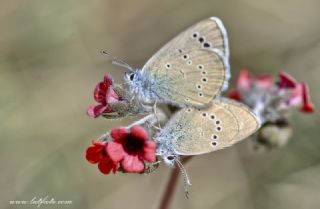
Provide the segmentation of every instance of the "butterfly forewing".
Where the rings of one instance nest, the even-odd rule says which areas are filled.
[[[225,68],[222,58],[217,54],[201,50],[194,50],[187,54],[189,59],[185,62],[181,62],[181,60],[172,60],[166,64],[170,65],[170,69],[161,66],[164,64],[161,62],[155,63],[154,68],[159,69],[153,76],[153,84],[156,89],[157,95],[167,101],[178,104],[190,104],[194,106],[202,106],[210,102],[214,96],[220,93],[223,84]],[[192,62],[189,66],[187,63],[188,61]]]
[[[164,101],[180,105],[203,106],[207,104],[216,96],[221,92],[222,88],[226,86],[229,77],[228,50],[228,43],[224,27],[219,19],[215,18],[210,18],[196,24],[180,34],[168,43],[155,54],[146,64],[142,70],[143,74],[152,80],[152,91]]]

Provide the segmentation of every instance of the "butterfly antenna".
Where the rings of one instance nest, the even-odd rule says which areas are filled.
[[[101,50],[100,53],[108,56],[110,59],[112,63],[112,64],[128,69],[130,71],[134,71],[134,69],[128,64],[122,60],[116,57],[111,56],[106,50]]]
[[[181,162],[177,159],[176,158],[176,162],[178,166],[183,177],[184,185],[184,186],[185,193],[187,200],[189,196],[188,187],[189,186],[191,186],[190,180],[188,176],[185,168]]]

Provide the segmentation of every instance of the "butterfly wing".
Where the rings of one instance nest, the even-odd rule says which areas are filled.
[[[202,21],[192,26],[177,36],[163,47],[146,63],[142,69],[142,73],[152,81],[152,88],[153,93],[165,101],[184,106],[186,105],[199,106],[203,106],[208,103],[226,87],[230,76],[228,60],[229,56],[228,41],[225,29],[221,21],[217,18],[213,17]]]
[[[225,104],[225,108],[227,108],[236,118],[239,129],[239,131],[238,136],[233,140],[237,140],[234,142],[238,142],[238,141],[246,138],[255,132],[261,126],[261,122],[259,118],[245,105],[243,104],[230,99],[222,98],[221,101]]]
[[[169,121],[168,126],[165,127],[163,133],[168,140],[171,140],[171,145],[176,154],[183,155],[197,155],[207,153],[228,147],[241,140],[246,138],[256,131],[260,126],[260,122],[253,112],[250,111],[249,108],[244,105],[229,99],[222,99],[218,100],[214,100],[211,106],[207,109],[185,108],[181,110]]]

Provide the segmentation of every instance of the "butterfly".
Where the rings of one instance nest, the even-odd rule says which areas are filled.
[[[198,155],[208,153],[228,147],[246,138],[258,130],[261,125],[260,119],[246,105],[227,98],[220,98],[212,101],[210,107],[203,109],[192,107],[186,107],[177,112],[165,125],[155,138],[155,139],[158,144],[157,154],[161,156],[167,165],[172,166],[176,163],[179,156]]]
[[[129,86],[130,92],[135,95],[144,103],[152,103],[161,102],[182,107],[188,106],[203,107],[209,104],[211,100],[219,95],[219,93],[227,88],[230,76],[229,61],[229,50],[227,34],[224,26],[221,20],[215,17],[211,17],[200,22],[190,27],[178,35],[165,45],[149,59],[142,69],[133,69],[127,63],[114,61],[114,63],[127,68],[131,71],[125,75],[125,79]]]

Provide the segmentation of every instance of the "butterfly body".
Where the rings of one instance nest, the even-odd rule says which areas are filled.
[[[156,94],[154,93],[153,92],[151,88],[153,85],[152,79],[142,71],[138,69],[128,74],[127,73],[125,79],[129,86],[129,90],[131,94],[137,96],[141,102],[146,103],[150,103],[154,101],[156,99],[158,99]]]

